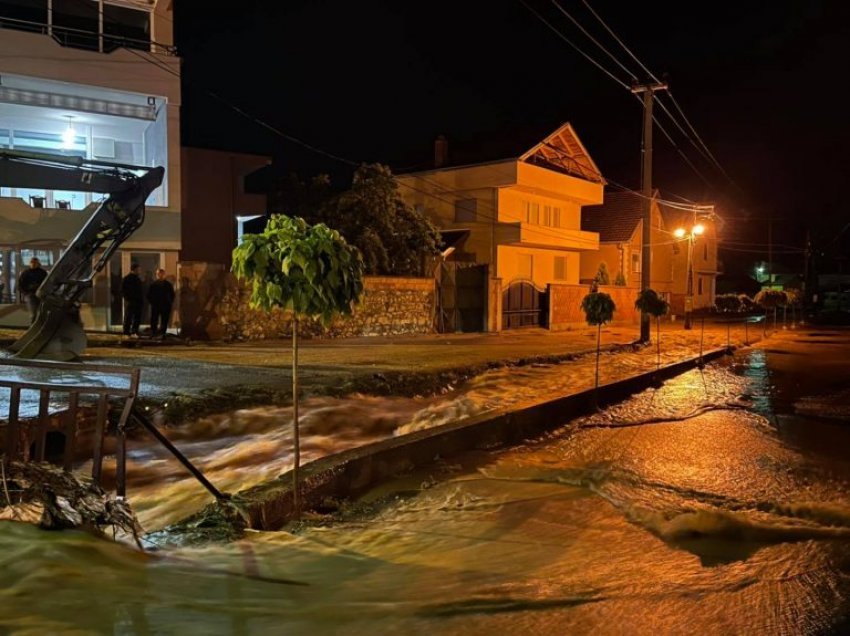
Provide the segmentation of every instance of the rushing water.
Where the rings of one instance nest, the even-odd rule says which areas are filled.
[[[817,338],[819,345],[785,337],[700,371],[689,372],[601,413],[567,423],[561,430],[515,449],[467,454],[376,489],[337,518],[311,522],[290,532],[253,533],[233,544],[144,554],[79,533],[45,533],[24,524],[0,523],[0,632],[26,633],[205,634],[376,634],[529,634],[793,634],[844,633],[850,590],[850,474],[846,405],[850,334],[844,332]],[[345,404],[352,421],[369,423],[346,439],[337,434],[342,415],[333,408],[324,417],[317,401],[306,424],[313,454],[388,435],[399,428],[488,407],[493,395],[525,396],[523,386],[543,385],[553,368],[537,368],[483,378],[442,398],[397,401],[355,397]],[[257,445],[272,432],[282,413],[249,411],[197,424],[207,433],[200,439],[189,431],[179,441],[205,457],[219,479],[243,465],[246,478],[276,455],[286,436],[272,439],[262,459],[247,458],[242,444]]]

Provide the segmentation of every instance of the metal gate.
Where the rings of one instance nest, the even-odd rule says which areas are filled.
[[[539,289],[532,283],[528,281],[519,281],[511,284],[503,291],[502,314],[502,329],[510,329],[524,327],[548,327],[548,291]]]
[[[481,332],[485,330],[488,265],[471,265],[464,263],[449,262],[440,264],[439,305],[437,330],[441,333],[468,332]]]

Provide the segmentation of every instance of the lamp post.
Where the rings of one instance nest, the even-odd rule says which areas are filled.
[[[705,227],[701,224],[695,224],[689,232],[684,228],[677,228],[674,232],[674,236],[678,239],[683,239],[688,241],[687,261],[687,287],[685,305],[685,312],[684,329],[691,330],[691,314],[693,307],[693,248],[697,237],[704,233]]]

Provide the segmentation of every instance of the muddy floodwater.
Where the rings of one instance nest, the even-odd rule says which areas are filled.
[[[251,532],[237,543],[143,553],[76,532],[50,533],[12,522],[0,523],[0,633],[221,634],[848,634],[850,610],[850,331],[806,329],[779,335],[724,361],[687,373],[598,414],[567,422],[553,434],[515,448],[465,454],[379,487],[335,516],[278,532]],[[341,432],[338,404],[313,403],[305,426],[312,456],[493,407],[501,394],[509,401],[554,387],[571,366],[499,371],[434,399],[400,400],[354,397],[345,406],[363,427]],[[227,486],[241,476],[248,482],[279,472],[286,461],[278,453],[284,434],[271,432],[271,413],[251,410],[198,424],[205,433],[184,431],[182,441]],[[194,496],[176,472],[164,488],[135,479],[144,515],[173,516]],[[146,446],[138,446],[134,461],[166,462]],[[170,467],[159,473],[168,482]]]

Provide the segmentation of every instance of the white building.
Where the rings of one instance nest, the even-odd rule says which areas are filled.
[[[106,327],[120,325],[123,311],[115,288],[133,261],[140,263],[144,274],[152,276],[157,267],[165,267],[170,277],[176,277],[181,238],[180,121],[180,61],[174,53],[172,1],[166,0],[5,0],[0,3],[0,147],[138,165],[166,167],[165,180],[148,201],[145,223],[112,259],[85,300],[83,316],[86,327]],[[15,305],[15,280],[32,256],[38,256],[48,268],[89,216],[86,211],[97,204],[98,195],[16,187],[0,183],[0,280],[3,284],[0,325],[26,322],[25,312]]]

